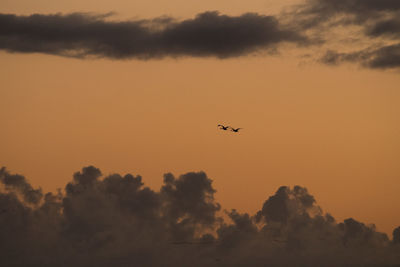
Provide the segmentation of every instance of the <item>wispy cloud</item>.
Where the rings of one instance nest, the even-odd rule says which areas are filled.
[[[348,46],[346,51],[337,51],[337,49],[330,49],[319,62],[338,64],[342,62],[351,62],[358,63],[367,68],[383,69],[396,68],[400,67],[400,2],[395,0],[308,0],[303,4],[298,6],[292,11],[293,20],[303,27],[304,30],[319,30],[320,35],[326,37],[328,46],[330,41],[329,36],[333,30],[339,26],[344,30],[348,29],[353,26],[361,27],[360,38],[364,43],[370,44],[368,48],[362,48],[357,51],[352,52],[348,52],[348,50],[355,50]]]

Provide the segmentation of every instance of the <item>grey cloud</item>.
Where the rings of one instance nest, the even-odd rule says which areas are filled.
[[[400,67],[400,44],[396,44],[381,47],[373,49],[367,49],[350,53],[342,53],[332,50],[328,51],[320,60],[322,62],[326,64],[333,65],[337,65],[343,62],[355,62],[360,63],[364,66],[369,68],[378,69],[383,69],[396,68]]]
[[[398,12],[396,16],[397,17],[381,20],[377,22],[367,29],[367,35],[375,37],[386,37],[396,39],[400,39],[400,12]]]
[[[346,246],[348,246],[350,242],[359,242],[353,245],[359,245],[363,246],[367,244],[372,241],[378,243],[370,245],[378,245],[388,241],[386,234],[378,233],[375,230],[375,226],[369,227],[362,223],[357,221],[352,218],[348,219],[344,220],[344,222],[339,224],[339,228],[344,232],[343,241]]]
[[[22,175],[11,175],[3,167],[0,191],[0,256],[1,266],[145,266],[342,266],[400,266],[400,228],[395,229],[391,241],[385,234],[377,232],[373,225],[366,225],[351,218],[338,224],[330,214],[324,214],[312,195],[303,187],[280,187],[274,195],[268,198],[260,210],[254,216],[236,211],[225,211],[228,217],[224,221],[219,215],[220,205],[215,201],[212,181],[204,172],[188,173],[177,177],[166,173],[161,190],[155,191],[145,186],[140,176],[112,174],[103,178],[99,169],[89,166],[74,174],[71,182],[67,184],[63,192],[47,193],[34,205],[21,192],[20,187],[5,185],[22,183],[26,187],[33,189]]]
[[[264,204],[261,211],[260,210],[256,216],[258,221],[264,220],[266,222],[276,222],[286,224],[290,220],[292,215],[299,214],[307,214],[312,209],[319,213],[319,208],[314,206],[315,200],[313,196],[309,195],[306,189],[298,186],[295,186],[292,190],[284,185],[283,187],[279,188],[275,195],[270,197]]]
[[[314,27],[324,23],[332,23],[331,28],[341,24],[346,26],[352,24],[361,25],[364,29],[364,34],[370,37],[387,37],[398,38],[400,34],[400,26],[399,22],[400,8],[400,1],[392,0],[324,0],[309,0],[303,8],[301,12],[308,24],[309,27]]]
[[[177,179],[171,174],[164,175],[164,184],[161,188],[160,195],[163,200],[163,211],[168,221],[169,226],[172,230],[174,239],[183,240],[192,239],[195,235],[197,230],[203,230],[206,228],[212,228],[215,223],[220,219],[216,217],[216,212],[220,209],[220,205],[214,202],[214,196],[215,191],[212,186],[212,181],[208,179],[205,173],[202,172],[198,173],[188,173],[181,176]]]
[[[400,3],[396,0],[311,0],[312,5],[316,8],[328,10],[334,13],[340,12],[355,13],[355,14],[362,15],[361,13],[365,12],[369,13],[374,12],[383,12],[396,10],[400,10]]]
[[[303,44],[308,42],[306,38],[296,31],[282,26],[275,17],[261,15],[254,13],[247,13],[240,16],[221,15],[217,11],[200,13],[193,19],[188,19],[180,21],[170,18],[158,18],[151,20],[124,21],[120,22],[106,20],[105,16],[100,16],[78,13],[64,15],[60,14],[50,15],[35,14],[30,16],[19,16],[11,14],[0,14],[0,48],[9,52],[34,53],[42,53],[83,58],[88,57],[104,57],[116,59],[126,59],[131,58],[144,59],[186,56],[204,57],[209,56],[221,58],[236,57],[263,50],[272,51],[282,42],[288,42]]]
[[[26,181],[25,177],[24,177],[20,175],[11,175],[7,172],[6,172],[5,168],[1,168],[0,171],[0,182],[7,188],[15,189],[15,191],[22,195],[25,201],[29,203],[36,204],[41,200],[42,196],[42,192],[40,188],[38,189],[33,189],[31,185]]]
[[[84,58],[138,59],[145,60],[169,57],[207,57],[226,58],[243,56],[259,52],[275,53],[283,43],[290,43],[306,47],[310,45],[323,44],[330,45],[329,37],[332,29],[339,25],[343,26],[358,25],[363,28],[358,39],[375,45],[375,49],[362,49],[353,53],[343,52],[333,52],[333,46],[319,62],[330,64],[339,64],[344,61],[358,63],[365,67],[379,69],[398,68],[400,64],[396,44],[373,44],[373,40],[400,41],[400,24],[399,20],[400,8],[398,1],[380,0],[307,0],[304,4],[297,6],[293,11],[280,16],[267,16],[249,12],[239,16],[222,15],[215,11],[200,13],[195,18],[182,20],[166,17],[145,20],[115,21],[110,20],[109,15],[97,15],[80,13],[47,15],[37,14],[26,16],[19,16],[11,14],[0,14],[0,49],[13,53],[42,53],[69,57]]]
[[[396,244],[400,244],[400,227],[396,228],[393,232],[393,242]]]
[[[387,17],[393,15],[395,12],[400,10],[400,3],[396,0],[306,0],[304,4],[297,6],[297,14],[302,16],[308,20],[308,26],[316,26],[316,24],[321,23],[329,22],[330,19],[337,19],[339,18],[342,23],[353,23],[360,24],[370,20]]]
[[[303,30],[308,30],[316,32],[329,45],[332,40],[329,39],[332,30],[338,26],[343,26],[345,29],[355,25],[361,27],[358,38],[363,42],[370,43],[371,48],[363,48],[357,51],[351,53],[347,52],[337,52],[330,48],[319,62],[335,65],[345,62],[351,62],[360,64],[364,67],[376,69],[400,68],[399,46],[400,36],[400,2],[396,0],[308,0],[303,4],[297,6],[291,14],[294,22],[302,26]],[[393,40],[398,43],[393,44]]]
[[[191,249],[182,255],[182,249],[172,243],[179,241],[203,242],[213,239],[205,230],[212,231],[217,225],[219,220],[215,213],[219,209],[219,205],[213,201],[214,190],[210,179],[203,173],[190,173],[176,178],[169,174],[161,191],[156,192],[144,186],[140,176],[112,174],[102,179],[100,169],[90,166],[74,174],[73,181],[67,184],[64,193],[53,194],[48,192],[35,207],[26,202],[25,198],[19,195],[19,189],[15,187],[3,187],[0,193],[0,249],[1,266],[115,266],[168,266],[179,261],[189,262],[199,256]],[[22,176],[10,175],[3,167],[2,174],[18,182]]]

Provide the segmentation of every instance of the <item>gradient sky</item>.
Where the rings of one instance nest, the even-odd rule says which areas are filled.
[[[389,233],[400,224],[399,176],[400,172],[400,126],[399,122],[400,76],[398,70],[374,70],[353,65],[327,66],[307,58],[299,59],[302,49],[291,45],[280,55],[255,55],[226,59],[204,58],[170,58],[150,60],[73,59],[41,54],[23,54],[0,51],[0,120],[2,125],[0,133],[0,165],[5,166],[11,171],[25,175],[33,185],[52,191],[64,186],[81,167],[93,164],[107,174],[114,172],[140,174],[151,188],[158,189],[166,172],[180,174],[190,171],[205,171],[218,191],[216,197],[225,209],[236,208],[242,211],[253,212],[259,209],[262,202],[281,185],[299,185],[307,187],[322,208],[340,220],[351,217],[366,223],[374,223],[379,230]],[[228,15],[239,15],[246,12],[257,12],[261,14],[275,14],[295,1],[262,0],[240,1],[149,1],[36,0],[0,0],[1,12],[19,15],[82,12],[106,13],[113,11],[116,19],[149,18],[167,15],[182,19],[191,18],[200,12],[215,10]],[[219,123],[245,128],[238,134],[220,131],[216,127]]]

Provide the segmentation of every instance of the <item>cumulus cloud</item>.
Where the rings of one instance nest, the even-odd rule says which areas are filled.
[[[7,172],[6,171],[4,167],[0,169],[0,183],[2,183],[5,187],[5,188],[9,190],[13,190],[18,193],[22,195],[25,202],[29,203],[36,204],[41,200],[42,196],[42,192],[40,188],[38,189],[33,189],[31,185],[26,181],[25,177],[24,177],[20,175],[11,175]]]
[[[205,57],[211,56],[221,58],[236,57],[259,51],[274,51],[279,44],[285,42],[304,44],[308,39],[296,31],[280,24],[274,16],[266,16],[254,13],[247,13],[240,16],[234,16],[222,15],[215,11],[200,13],[194,18],[180,21],[170,18],[164,17],[147,20],[124,21],[120,22],[107,20],[108,15],[97,15],[78,13],[64,15],[60,14],[49,15],[37,14],[26,16],[19,16],[12,14],[0,14],[0,49],[10,52],[31,53],[42,53],[83,58],[88,57],[103,57],[117,59],[126,59],[130,58],[143,59],[184,56]]]
[[[4,167],[0,173],[0,252],[1,266],[287,266],[400,266],[400,227],[395,229],[391,238],[377,231],[373,225],[366,225],[352,218],[337,223],[330,214],[324,214],[314,198],[305,188],[299,186],[291,187],[281,186],[275,194],[267,199],[259,211],[252,215],[234,210],[227,211],[224,220],[220,205],[214,199],[215,190],[212,185],[212,180],[203,172],[189,173],[176,177],[171,174],[164,175],[164,182],[159,191],[155,191],[145,186],[140,176],[114,174],[104,177],[99,169],[89,166],[74,174],[73,180],[66,185],[65,190],[55,193],[41,193],[37,201],[25,196],[34,190],[22,175],[11,175]]]

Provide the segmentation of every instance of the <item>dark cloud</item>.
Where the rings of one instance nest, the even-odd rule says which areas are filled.
[[[216,212],[220,210],[220,205],[214,202],[213,196],[215,191],[212,187],[212,182],[207,177],[205,173],[202,172],[198,173],[188,173],[177,179],[171,174],[164,175],[164,184],[161,188],[160,195],[163,201],[163,210],[167,216],[174,239],[183,240],[191,240],[198,230],[202,230],[208,228],[212,228],[219,219],[216,216]]]
[[[393,232],[393,242],[396,244],[400,244],[400,227],[396,228]]]
[[[67,184],[63,192],[43,194],[36,202],[26,197],[26,192],[35,191],[23,176],[9,174],[5,168],[1,169],[0,189],[0,260],[1,266],[159,266],[370,266],[400,266],[400,227],[394,230],[392,239],[377,231],[373,225],[366,225],[352,218],[337,223],[331,215],[323,213],[313,197],[305,188],[298,186],[292,188],[284,186],[268,199],[254,216],[234,210],[226,212],[227,218],[223,220],[220,213],[220,206],[214,199],[215,190],[211,181],[204,172],[188,173],[175,178],[172,174],[166,174],[159,192],[144,186],[141,176],[113,174],[103,178],[99,169],[89,166],[74,174],[72,181]]]
[[[356,62],[361,64],[366,67],[376,69],[400,68],[400,44],[396,44],[381,47],[373,49],[367,49],[355,52],[349,53],[341,53],[336,51],[330,50],[321,58],[321,62],[331,65],[337,65],[343,62]]]
[[[400,43],[400,3],[396,0],[306,0],[303,4],[280,16],[267,16],[249,12],[239,16],[222,15],[215,11],[200,13],[194,19],[178,20],[168,17],[162,17],[146,20],[114,21],[110,20],[110,14],[98,15],[83,13],[43,15],[20,16],[11,14],[0,14],[0,49],[16,53],[43,53],[69,57],[86,58],[139,59],[143,60],[168,57],[209,57],[226,58],[242,56],[260,52],[275,53],[284,42],[303,46],[321,44],[329,45],[337,40],[331,38],[331,33],[337,26],[350,27],[355,25],[362,28],[356,37],[359,41],[369,43],[374,49],[359,48],[355,53],[333,52],[338,48],[334,46],[318,61],[329,64],[338,64],[342,62],[351,62],[358,63],[365,67],[383,69],[398,68],[400,63],[397,51],[398,45],[392,43]]]
[[[42,196],[42,192],[40,188],[38,189],[33,189],[31,185],[26,181],[25,177],[24,177],[20,175],[11,175],[7,172],[6,171],[4,167],[0,169],[0,183],[1,183],[8,189],[14,190],[14,191],[23,196],[24,201],[28,202],[26,203],[36,204],[41,200]]]
[[[390,18],[378,21],[367,29],[366,31],[367,35],[368,35],[372,37],[386,37],[396,39],[400,39],[400,12],[398,12],[395,18]]]
[[[165,57],[192,56],[201,57],[210,56],[222,58],[234,57],[265,50],[273,51],[279,43],[286,42],[299,43],[306,43],[307,39],[296,31],[281,25],[275,17],[261,15],[254,13],[247,13],[240,16],[232,16],[222,15],[217,12],[205,12],[197,15],[194,19],[178,21],[171,18],[158,18],[151,20],[142,20],[118,22],[106,20],[106,16],[100,16],[78,13],[66,15],[59,14],[51,15],[45,15],[37,14],[29,16],[20,16],[9,14],[0,14],[0,49],[10,52],[35,53],[33,52],[76,57],[104,57],[118,59],[136,58],[141,59],[160,58]]]
[[[346,24],[352,23],[357,24],[363,24],[368,21],[394,16],[400,10],[400,3],[396,0],[306,0],[304,4],[297,6],[297,14],[307,21],[307,25],[311,27],[321,23],[329,23],[331,19],[336,19],[340,22]]]
[[[361,43],[369,43],[369,46],[374,48],[359,48],[359,50],[351,53],[347,52],[336,52],[334,47],[329,49],[320,61],[324,63],[334,65],[344,62],[349,62],[358,63],[367,68],[379,69],[400,68],[399,46],[400,42],[400,1],[394,0],[307,0],[304,4],[296,6],[291,14],[293,21],[302,27],[306,31],[313,31],[328,45],[336,40],[330,39],[332,35],[332,31],[341,25],[341,31],[350,30],[346,32],[355,35],[353,25],[362,29],[356,36]],[[354,47],[361,45],[352,43]]]

